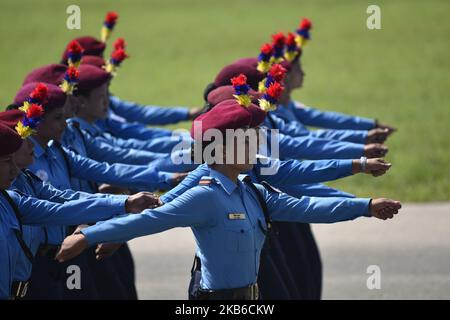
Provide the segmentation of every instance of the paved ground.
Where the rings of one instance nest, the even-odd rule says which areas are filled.
[[[450,299],[450,203],[437,203],[435,204],[413,204],[405,205],[397,219],[386,221],[371,219],[359,219],[355,221],[331,225],[314,225],[314,231],[321,250],[324,267],[324,278],[323,299]],[[137,283],[140,299],[185,299],[195,245],[190,229],[176,229],[161,234],[133,240],[131,244],[136,263]],[[374,279],[373,271],[367,274],[367,268],[373,265],[379,267],[381,288],[369,290],[367,286],[368,278]]]

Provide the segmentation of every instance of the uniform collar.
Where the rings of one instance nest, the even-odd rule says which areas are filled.
[[[98,133],[98,129],[94,126],[96,125],[91,124],[83,119],[79,117],[75,117],[70,119],[69,120],[69,121],[74,122],[78,122],[82,130],[85,130],[92,134]]]
[[[214,178],[218,184],[222,186],[222,188],[227,192],[230,196],[237,187],[237,184],[229,179],[228,177],[221,173],[213,169],[209,168],[210,170],[210,176]]]
[[[44,149],[33,137],[29,137],[29,139],[33,142],[34,146],[34,154],[36,158],[40,158],[41,157],[46,153],[47,149],[47,148]]]

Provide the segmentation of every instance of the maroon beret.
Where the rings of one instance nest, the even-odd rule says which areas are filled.
[[[216,129],[226,135],[226,129],[237,129],[258,126],[264,119],[266,113],[257,106],[252,104],[250,106],[246,107],[239,105],[233,98],[228,100],[225,100],[219,103],[212,109],[196,118],[191,127],[191,136],[195,139],[202,138],[205,132],[209,129]],[[197,133],[198,137],[195,136],[196,122],[198,127],[201,122],[201,134]]]
[[[96,66],[96,67],[101,68],[106,65],[106,61],[101,57],[92,55],[84,55],[82,58],[81,62],[82,66],[84,64]]]
[[[24,118],[25,114],[23,111],[19,110],[7,110],[9,111],[0,112],[0,122],[5,125],[14,130],[18,122],[22,120]]]
[[[235,90],[232,85],[225,85],[227,86],[222,86],[215,89],[210,92],[207,97],[207,102],[212,106],[214,106],[224,100],[233,99],[234,99],[233,95],[235,94]],[[248,93],[252,98],[252,103],[257,104],[259,99],[261,98],[262,94],[252,89],[251,88],[248,92]]]
[[[254,67],[256,68],[258,64],[258,59],[255,57],[249,57],[245,58],[241,58],[233,62],[233,64],[243,64]]]
[[[61,88],[53,84],[45,83],[47,87],[47,97],[42,104],[42,106],[45,111],[49,109],[58,108],[63,107],[66,101],[66,95]],[[27,84],[20,89],[15,96],[13,104],[20,106],[27,100],[30,94],[35,88],[38,84],[38,82],[33,82]]]
[[[79,78],[77,88],[77,93],[86,94],[98,87],[108,82],[111,78],[111,74],[100,68],[87,64],[83,64],[78,68],[79,74]]]
[[[246,63],[233,63],[226,66],[219,72],[215,79],[214,84],[218,87],[230,84],[230,79],[237,76],[242,73],[247,77],[247,83],[253,90],[258,90],[258,86],[259,82],[265,78],[265,74],[261,73],[256,68],[256,66],[248,62]]]
[[[52,84],[57,85],[61,84],[64,77],[65,71],[66,73],[68,66],[61,64],[48,64],[50,65],[45,65],[35,69],[30,72],[25,78],[22,85],[25,85],[32,82],[43,82]]]
[[[93,37],[89,36],[86,36],[73,39],[77,41],[81,46],[84,50],[83,54],[86,55],[92,55],[96,56],[103,57],[103,53],[105,49],[105,43],[104,43],[97,39]],[[62,63],[66,64],[67,63],[68,55],[67,49],[64,51],[61,59]]]
[[[15,130],[13,130],[8,126],[2,122],[0,120],[0,156],[7,156],[12,154],[16,152],[21,146],[23,142],[22,138],[19,135]]]

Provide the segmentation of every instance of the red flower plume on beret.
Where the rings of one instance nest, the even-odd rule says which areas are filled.
[[[66,73],[68,80],[73,81],[77,81],[79,77],[79,71],[74,67],[72,66],[67,69]]]
[[[123,38],[120,38],[116,39],[116,40],[113,45],[116,50],[122,48],[120,49],[125,49],[127,44]]]
[[[274,100],[278,100],[282,93],[284,89],[284,87],[278,82],[274,82],[267,88],[266,93],[269,96]]]
[[[41,104],[46,100],[48,93],[48,88],[45,84],[41,83],[38,83],[37,85],[30,94],[29,96],[31,100],[31,102],[36,102]]]
[[[118,15],[116,12],[112,11],[107,13],[105,19],[105,26],[107,26],[109,28],[113,28],[119,16]]]
[[[40,118],[44,115],[44,111],[41,105],[36,104],[32,103],[33,104],[30,104],[26,112],[26,117],[29,118]]]
[[[72,40],[67,46],[67,51],[72,54],[82,54],[84,50],[83,49],[81,45],[80,45],[78,41],[74,40]]]
[[[231,79],[231,82],[233,86],[239,86],[246,85],[247,83],[247,78],[244,74],[240,74],[240,75]]]
[[[279,64],[274,64],[270,69],[268,73],[271,76],[273,80],[277,82],[281,82],[284,78],[286,74],[287,70],[282,66]]]
[[[263,45],[260,50],[264,55],[271,55],[273,51],[273,48],[271,44],[267,43]]]
[[[297,45],[295,39],[295,35],[291,32],[289,32],[286,38],[286,41],[285,42],[288,47],[293,47]]]
[[[299,26],[299,30],[300,29],[308,30],[312,28],[312,24],[311,20],[310,20],[306,18],[305,18],[300,22]]]
[[[111,59],[115,60],[114,61],[114,64],[119,65],[124,59],[129,57],[123,48],[119,48],[119,49],[114,50],[111,55]]]
[[[285,42],[285,37],[283,33],[281,32],[278,33],[273,35],[272,36],[273,46],[276,47],[280,47],[284,46]]]

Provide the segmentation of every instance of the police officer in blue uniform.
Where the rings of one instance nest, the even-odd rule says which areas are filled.
[[[101,162],[106,162],[111,164],[118,163],[142,165],[149,165],[163,171],[173,172],[178,171],[187,171],[192,170],[195,166],[181,165],[175,166],[171,159],[171,154],[163,153],[157,153],[148,151],[116,147],[106,141],[94,137],[80,127],[80,123],[71,117],[75,116],[73,103],[72,90],[66,90],[67,97],[65,107],[65,115],[67,118],[67,125],[61,140],[63,146],[79,155]],[[35,82],[44,82],[59,85],[64,81],[71,69],[64,65],[56,64],[50,64],[35,69],[28,74],[25,79],[24,84]],[[100,84],[107,78],[107,74],[103,70],[87,65],[82,65],[77,73],[79,77],[71,80],[74,84],[74,95],[83,94],[87,95],[92,89],[93,83],[97,82]]]
[[[15,298],[21,298],[26,294],[28,276],[36,251],[36,238],[40,238],[39,229],[34,229],[32,233],[22,225],[51,226],[87,223],[126,213],[126,208],[133,208],[134,212],[142,210],[145,206],[126,206],[126,198],[117,196],[113,197],[86,197],[81,200],[67,192],[53,192],[50,187],[45,189],[53,194],[52,201],[61,196],[67,196],[63,203],[59,203],[39,200],[14,191],[6,191],[17,176],[19,171],[15,163],[15,154],[23,145],[22,138],[5,123],[0,121],[1,152],[0,157],[1,182],[0,209],[1,213],[0,218],[0,245],[1,255],[4,259],[0,264],[0,299]]]
[[[347,142],[309,137],[293,137],[280,134],[279,139],[279,155],[281,159],[298,158],[320,159],[327,158],[342,158],[342,154],[359,159],[363,151],[370,157],[384,155],[387,150],[384,146],[355,144]],[[291,236],[291,241],[284,241],[282,248],[286,248],[295,242],[292,239],[302,237],[306,239],[304,243],[296,241],[300,248],[297,253],[290,256],[295,257],[306,251],[311,252],[312,257],[303,259],[304,268],[311,264],[314,265],[310,269],[317,275],[315,283],[305,286],[302,281],[297,292],[303,292],[303,295],[293,295],[269,296],[273,298],[296,298],[319,299],[321,290],[321,266],[319,253],[309,226],[304,224],[296,224],[299,235]],[[263,74],[256,69],[256,59],[247,58],[223,68],[214,81],[218,84],[231,83],[224,80],[225,75],[237,76],[240,71],[244,71],[249,83],[257,88],[258,82],[265,78]],[[294,196],[301,197],[302,195],[327,196],[339,195],[347,197],[352,195],[321,185],[308,185],[284,186],[282,190]],[[206,93],[208,101],[209,107],[214,107],[215,103],[232,94],[233,90],[231,86],[222,86]],[[284,121],[275,121],[270,111],[264,123],[267,128],[274,129],[284,128],[278,125]],[[296,228],[291,224],[280,224],[281,227],[291,229]],[[253,91],[253,100],[257,100],[261,95]],[[273,293],[278,291],[273,285],[268,292]],[[302,266],[302,259],[298,258],[293,262],[301,262],[297,264]],[[308,275],[306,271],[298,274]],[[295,282],[287,281],[291,286]],[[313,277],[305,276],[305,280]],[[284,230],[282,234],[288,234]],[[313,294],[306,293],[313,292]]]
[[[16,190],[39,199],[46,200],[53,202],[62,203],[69,201],[90,198],[110,198],[122,201],[126,206],[128,212],[136,211],[135,207],[137,202],[141,201],[144,208],[152,202],[155,197],[147,193],[143,193],[128,197],[102,194],[93,194],[68,190],[60,191],[49,184],[43,182],[26,168],[33,163],[33,143],[25,138],[30,134],[25,132],[24,141],[19,149],[14,155],[14,161],[20,170],[11,187],[12,190]],[[23,226],[22,231],[22,235],[25,243],[30,249],[35,261],[35,268],[42,268],[43,265],[48,267],[48,261],[35,254],[39,253],[49,258],[47,260],[53,260],[50,247],[46,242],[48,238],[47,230],[45,228],[29,226]],[[22,252],[19,256],[18,261],[18,265],[13,279],[23,284],[27,283],[31,276],[31,264],[27,256]],[[8,126],[13,130],[17,127],[19,122],[24,122],[24,112],[17,110],[12,110],[0,113],[0,121],[4,124]],[[93,279],[85,280],[89,273],[83,271],[83,285],[96,282]],[[27,118],[27,122],[33,122],[36,126],[39,121],[40,116]],[[40,277],[39,282],[52,281],[54,280]],[[41,273],[35,270],[36,273],[46,275],[48,272]]]
[[[147,128],[146,125],[161,125],[174,124],[183,121],[192,120],[201,112],[201,108],[171,107],[162,107],[150,105],[143,105],[129,101],[125,101],[114,95],[109,95],[110,111],[107,118],[97,120],[96,125],[106,132],[110,132],[115,136],[119,138],[145,140],[158,137],[171,136],[170,131],[159,128]],[[67,64],[70,53],[69,49],[72,42],[76,41],[84,50],[83,64],[90,64],[102,68],[107,64],[103,58],[105,47],[105,43],[93,37],[86,36],[73,39],[63,53],[61,61],[62,64]]]
[[[173,201],[157,209],[144,211],[139,218],[125,217],[110,220],[82,230],[78,233],[66,238],[56,258],[60,261],[66,261],[77,255],[89,246],[99,242],[121,241],[178,227],[191,227],[197,242],[201,274],[200,287],[196,293],[197,299],[258,299],[258,288],[257,281],[261,251],[266,235],[270,233],[271,220],[327,223],[354,219],[363,216],[375,216],[383,219],[392,218],[401,206],[399,202],[383,199],[308,198],[297,199],[276,191],[271,186],[253,185],[243,176],[238,177],[241,172],[251,170],[253,153],[248,140],[244,143],[246,158],[243,164],[238,164],[236,148],[232,162],[219,164],[217,159],[225,160],[229,145],[236,142],[233,138],[225,140],[225,153],[216,153],[216,163],[210,163],[210,176],[202,179],[197,187],[189,190]],[[224,134],[226,130],[243,128],[249,131],[252,123],[260,124],[266,115],[255,105],[244,107],[237,103],[228,100],[219,104],[212,110],[197,118],[202,124],[201,134],[192,134],[201,140],[206,131],[213,128]]]
[[[63,105],[65,100],[65,95],[58,87],[48,84],[49,97],[43,105],[46,112],[44,120],[37,130],[37,135],[30,139],[35,145],[35,162],[29,167],[31,171],[42,179],[50,182],[59,189],[71,189],[90,192],[96,192],[95,186],[91,179],[97,182],[109,182],[116,185],[125,183],[130,187],[138,188],[139,180],[143,183],[142,188],[153,188],[152,181],[158,181],[159,172],[152,168],[119,164],[109,165],[93,161],[76,155],[72,152],[62,149],[59,145],[52,143],[46,148],[42,147],[51,138],[59,139],[61,133],[65,126]],[[52,245],[59,245],[65,236],[65,228],[48,228],[48,243]],[[16,98],[16,104],[21,104],[33,88],[34,84],[28,84],[21,90]],[[122,250],[128,250],[124,245]],[[161,186],[167,185],[164,181]],[[131,270],[127,274],[132,274]]]
[[[364,144],[365,135],[357,134],[360,143],[336,140],[327,138],[322,138],[303,134],[304,130],[293,124],[287,124],[284,120],[269,112],[263,124],[266,128],[278,130],[279,156],[282,159],[342,159],[357,158],[364,156],[371,158],[382,157],[386,155],[388,151],[387,147],[383,145],[374,143]],[[214,84],[206,94],[207,98],[212,95],[214,90],[218,90],[222,87],[230,84],[230,78],[243,74],[247,77],[248,84],[253,90],[257,90],[259,82],[263,80],[265,75],[257,70],[257,58],[244,58],[222,68],[216,77]],[[211,107],[211,102],[207,102]]]

